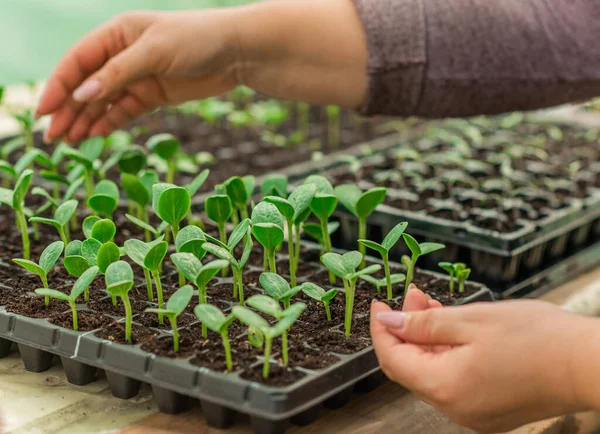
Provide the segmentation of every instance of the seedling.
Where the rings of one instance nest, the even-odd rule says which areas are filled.
[[[231,102],[225,101],[215,98],[208,98],[197,102],[196,105],[196,111],[201,117],[211,125],[216,126],[220,119],[226,116],[234,110],[234,106]]]
[[[334,288],[327,291],[315,284],[309,282],[305,282],[302,286],[302,292],[311,298],[318,301],[323,303],[325,309],[327,321],[331,321],[332,319],[330,309],[330,302],[338,295],[338,290]]]
[[[18,178],[13,190],[4,188],[0,188],[0,203],[4,203],[13,209],[16,214],[16,223],[21,232],[23,251],[23,255],[26,260],[30,259],[30,241],[28,231],[27,220],[25,214],[25,209],[24,200],[29,190],[29,188],[32,180],[33,172],[27,168]]]
[[[257,241],[263,246],[265,259],[265,270],[266,272],[268,262],[268,267],[272,273],[276,273],[275,251],[282,243],[284,238],[283,221],[282,216],[274,204],[266,202],[258,203],[252,212],[252,233]]]
[[[377,264],[372,265],[357,271],[363,259],[363,255],[357,251],[351,251],[342,255],[335,253],[327,253],[321,257],[321,261],[330,271],[343,280],[345,292],[345,322],[344,320],[346,338],[350,338],[351,330],[355,290],[356,283],[359,277],[377,272],[382,267]]]
[[[154,297],[151,271],[145,264],[145,260],[152,248],[163,241],[164,235],[149,243],[148,243],[135,239],[125,241],[124,246],[124,252],[131,260],[142,268],[144,272],[147,290],[148,301],[153,301]]]
[[[176,157],[180,148],[180,143],[173,135],[164,133],[166,134],[158,134],[150,137],[146,143],[146,147],[167,163],[168,167],[166,179],[166,183],[172,184],[174,181],[177,168]]]
[[[439,262],[438,266],[444,270],[449,274],[449,291],[451,294],[454,293],[454,280],[457,275],[457,271],[460,271],[466,268],[466,264],[462,263]]]
[[[290,307],[291,298],[297,294],[302,288],[302,286],[291,287],[289,283],[283,277],[271,272],[263,272],[258,279],[265,292],[278,302],[281,302],[286,309]]]
[[[294,246],[300,244],[300,220],[305,217],[312,201],[316,192],[316,186],[312,184],[298,186],[287,199],[280,196],[266,196],[265,201],[271,203],[276,206],[280,213],[285,219],[287,223],[288,239],[288,250],[290,269],[291,282],[292,286],[296,286],[296,277],[299,258],[296,254]],[[294,227],[296,229],[295,238],[293,231]],[[285,183],[287,186],[287,178]]]
[[[335,187],[335,193],[338,199],[347,210],[357,217],[358,221],[358,235],[359,239],[366,239],[367,225],[367,219],[384,200],[387,192],[386,188],[380,187],[373,188],[363,193],[356,185],[350,184],[346,184]],[[358,250],[364,256],[366,253],[365,245],[359,242]],[[361,267],[365,266],[364,259]]]
[[[318,242],[321,248],[321,255],[326,253],[325,245],[322,230],[320,223],[308,222],[302,226],[303,233],[312,238]],[[330,236],[336,232],[340,228],[340,223],[336,221],[328,222],[327,229],[328,227],[328,233]],[[296,249],[296,253],[300,250]]]
[[[13,118],[18,121],[21,126],[22,130],[22,134],[25,140],[25,146],[28,151],[34,148],[33,131],[36,120],[35,119],[32,110],[28,109],[22,114],[13,114]]]
[[[288,118],[289,112],[282,104],[275,100],[259,101],[250,106],[249,111],[257,125],[266,127],[270,132],[275,132],[281,124]]]
[[[193,181],[185,186],[189,193],[191,198],[195,196],[202,186],[208,177],[210,173],[210,169],[205,169],[197,175],[193,180]],[[191,207],[190,208],[187,218],[190,225],[195,224]],[[202,220],[198,220],[197,224],[201,225],[203,224]]]
[[[400,238],[408,225],[408,222],[403,222],[396,225],[385,237],[381,244],[369,240],[363,239],[358,240],[359,244],[376,251],[380,254],[383,261],[387,288],[387,299],[391,301],[393,297],[392,286],[393,282],[392,282],[389,264],[389,251],[393,248]],[[377,286],[379,293],[379,285],[378,288]]]
[[[232,310],[234,316],[248,326],[254,327],[262,332],[264,336],[264,353],[263,378],[268,378],[270,367],[270,359],[273,339],[285,333],[289,329],[307,307],[304,303],[296,303],[284,312],[286,313],[278,323],[271,327],[267,321],[254,312],[242,306],[234,306]]]
[[[58,300],[62,300],[68,302],[72,312],[73,326],[73,331],[78,331],[77,302],[76,303],[78,297],[87,290],[89,290],[89,286],[93,281],[98,273],[98,267],[92,267],[82,274],[72,287],[70,294],[66,294],[56,290],[45,288],[39,288],[35,290],[36,294],[49,298],[54,298]]]
[[[141,220],[144,224],[149,226],[149,221],[147,209],[152,200],[152,186],[158,183],[158,177],[154,171],[146,171],[139,176],[127,173],[123,173],[121,176],[121,186],[131,203],[135,203],[137,206],[137,214],[136,219]],[[144,229],[146,242],[150,241],[150,230]]]
[[[369,275],[364,275],[360,278],[371,284],[375,286],[379,295],[382,288],[387,287],[387,279],[386,277],[379,279]],[[406,277],[404,273],[398,273],[390,275],[390,284],[393,285],[399,284],[405,281]]]
[[[204,326],[220,335],[223,343],[225,353],[227,370],[232,372],[233,366],[232,362],[231,349],[228,334],[228,328],[236,318],[233,314],[226,317],[217,307],[209,304],[202,304],[195,307],[194,312],[196,316]]]
[[[408,260],[403,260],[403,264],[407,267],[407,270],[404,295],[406,296],[408,288],[414,277],[414,271],[418,258],[422,256],[436,251],[445,248],[445,245],[438,243],[431,243],[427,242],[419,244],[412,236],[404,232],[402,235],[405,242],[412,254],[411,258]]]
[[[203,247],[207,252],[211,253],[220,259],[227,261],[231,267],[233,272],[233,297],[239,299],[241,305],[244,305],[243,277],[243,269],[248,260],[252,250],[252,242],[250,226],[250,220],[245,218],[232,232],[226,245],[218,240],[212,238],[210,242],[203,243]],[[234,249],[242,239],[245,239],[243,252],[240,259],[236,260],[233,254]]]
[[[107,218],[112,218],[112,215],[118,205],[119,199],[119,191],[118,187],[114,182],[107,180],[103,180],[98,183],[94,189],[93,195],[88,198],[88,207],[95,212]]]
[[[190,225],[181,229],[175,240],[175,245],[177,253],[192,253],[198,260],[202,260],[206,253],[202,246],[206,240],[206,237],[203,231],[197,226]]]
[[[319,220],[321,227],[321,231],[323,239],[325,251],[327,253],[331,252],[331,241],[328,226],[328,221],[335,210],[337,206],[338,200],[334,193],[333,187],[327,179],[319,175],[311,175],[305,180],[304,184],[314,184],[316,188],[316,192],[310,204],[310,209]],[[335,283],[335,275],[330,271],[329,277],[331,285]]]
[[[106,289],[112,296],[121,298],[125,308],[125,321],[126,325],[125,334],[125,340],[130,343],[132,342],[132,309],[128,294],[134,284],[134,275],[131,267],[126,261],[117,261],[109,266],[105,274]]]
[[[235,210],[233,212],[231,216],[233,225],[237,225],[239,221],[237,214],[239,212],[241,219],[248,218],[247,206],[250,198],[253,193],[255,184],[254,177],[248,176],[243,178],[239,177],[233,177],[228,179],[224,184],[227,193]]]
[[[80,169],[75,172],[77,174],[76,178],[79,178],[80,174],[84,175],[84,180],[86,192],[86,197],[89,199],[94,193],[94,184],[95,162],[99,158],[104,146],[104,139],[100,137],[93,137],[83,142],[78,150],[68,147],[64,149],[64,155],[71,160],[80,165]],[[72,178],[71,182],[75,180]]]
[[[466,267],[464,268],[461,266],[457,268],[456,272],[456,276],[459,284],[459,288],[458,292],[463,294],[464,290],[465,282],[467,281],[471,274],[471,269]],[[465,264],[460,264],[463,265]]]
[[[206,288],[208,284],[216,275],[219,271],[229,265],[228,260],[215,260],[203,265],[197,257],[191,253],[176,253],[171,255],[171,259],[179,271],[184,275],[186,279],[194,284],[198,288],[199,304],[207,304],[207,295]],[[202,331],[202,336],[207,338],[207,330],[203,324]]]
[[[49,289],[47,275],[53,269],[56,263],[62,254],[64,247],[64,243],[61,241],[56,241],[47,246],[42,253],[40,257],[39,264],[27,259],[13,259],[13,262],[30,272],[38,276],[41,280],[44,288]],[[48,307],[50,302],[50,296],[45,296],[45,306]]]
[[[210,219],[216,223],[218,227],[220,238],[221,243],[227,243],[227,236],[225,228],[225,225],[229,219],[233,211],[231,200],[226,194],[217,194],[207,198],[205,204],[206,213],[209,219]]]
[[[147,157],[144,151],[141,147],[128,145],[128,149],[126,149],[119,154],[117,164],[121,174],[126,174],[137,175],[147,167]]]
[[[268,296],[262,295],[255,295],[248,299],[247,304],[255,309],[280,321],[286,316],[295,313],[300,308],[302,312],[305,308],[305,304],[302,308],[303,303],[301,303],[282,309],[278,301]],[[282,341],[282,360],[284,365],[288,366],[288,348],[287,329],[281,333]]]
[[[175,352],[179,352],[179,336],[177,324],[177,317],[181,315],[190,302],[193,295],[193,289],[190,285],[186,285],[179,288],[169,299],[164,309],[156,308],[149,308],[145,310],[145,312],[156,313],[160,316],[166,316],[171,326],[173,335],[173,348]]]
[[[288,179],[286,175],[273,174],[267,177],[262,181],[261,186],[261,193],[264,198],[271,196],[277,196],[281,198],[286,198],[288,195]]]
[[[38,217],[36,216],[29,219],[30,222],[35,223],[48,224],[54,226],[58,232],[65,246],[69,244],[70,240],[69,231],[69,223],[76,211],[79,203],[75,200],[68,200],[56,208],[52,219],[48,218]]]

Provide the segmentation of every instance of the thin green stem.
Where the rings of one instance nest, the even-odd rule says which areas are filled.
[[[65,231],[64,227],[60,227],[59,229],[58,227],[58,231],[62,241],[66,247],[69,243],[69,239],[66,234]]]
[[[264,248],[263,251],[263,271],[266,272],[268,271],[269,267],[269,257],[268,252],[266,248]]]
[[[171,317],[169,315],[168,319],[171,325],[172,330],[173,334],[173,344],[174,352],[179,352],[179,335],[177,327],[176,318],[175,316]]]
[[[113,294],[112,297],[112,302],[113,306],[117,306],[118,302],[117,301],[117,296]]]
[[[464,291],[465,282],[464,279],[459,279],[459,293],[463,293]]]
[[[186,284],[186,280],[185,276],[181,270],[178,270],[179,286],[182,287]],[[178,223],[172,226],[173,238],[175,241],[176,239],[180,229]]]
[[[237,293],[234,297],[238,297],[241,306],[244,306],[244,299],[243,278],[242,271],[238,269],[234,268],[233,267],[234,273],[234,289]]]
[[[232,372],[233,367],[232,362],[231,349],[227,330],[223,332],[222,331],[221,336],[223,343],[225,353],[227,370]]]
[[[387,289],[387,299],[391,301],[393,297],[393,293],[391,279],[391,274],[389,264],[389,257],[387,253],[381,256],[383,261],[386,281]]]
[[[28,151],[32,150],[34,147],[34,145],[33,132],[31,127],[26,127],[24,133],[25,137],[26,149]]]
[[[140,219],[146,223],[149,224],[148,212],[147,211],[146,207],[142,206],[143,205],[138,205],[138,214]],[[151,241],[151,234],[146,228],[144,231],[144,236],[145,240],[147,243]]]
[[[70,228],[72,231],[76,231],[78,228],[78,226],[77,213],[74,213],[70,221]]]
[[[407,270],[405,285],[404,296],[406,297],[407,291],[408,293],[408,288],[413,279],[415,265],[418,258],[413,255],[410,265]]]
[[[359,218],[358,229],[358,239],[365,239],[367,238],[366,233],[367,231],[367,227],[366,220],[362,218]],[[358,251],[362,254],[363,258],[360,267],[361,269],[365,267],[366,263],[365,258],[364,258],[366,254],[366,246],[360,243],[358,243]]]
[[[287,331],[286,331],[282,333],[282,360],[284,365],[287,366],[288,364],[288,340]]]
[[[219,222],[218,225],[220,240],[223,244],[227,244],[227,236],[225,226],[225,222]],[[226,267],[222,269],[221,274],[222,277],[227,277],[227,267]]]
[[[345,279],[343,279],[344,283],[345,293],[345,319],[344,323],[345,327],[345,335],[347,339],[350,337],[352,324],[353,315],[354,295],[354,288],[352,282]]]
[[[49,287],[47,279],[47,276],[43,275],[44,276],[40,276],[44,288],[48,289]],[[45,296],[45,306],[46,308],[49,307],[50,302],[50,298],[49,296]]]
[[[294,255],[293,236],[293,225],[292,221],[288,221],[287,225],[288,235],[288,250],[289,262],[290,276],[291,286],[294,287],[296,286],[296,275]]]
[[[239,209],[241,220],[244,220],[248,218],[248,213],[246,203],[244,206],[239,208]]]
[[[33,237],[34,241],[39,241],[40,239],[39,227],[38,223],[34,222],[32,223]]]
[[[132,326],[132,310],[131,306],[130,301],[127,295],[123,296],[125,297],[121,296],[122,300],[125,307],[125,317],[126,325],[125,334],[125,338],[127,342],[131,342]]]
[[[53,185],[53,199],[58,203],[60,200],[60,186],[58,182],[54,182]]]
[[[159,309],[163,309],[164,307],[163,294],[163,290],[162,286],[160,272],[159,274],[158,270],[153,270],[152,273],[157,292],[157,296]],[[159,320],[159,324],[164,324],[163,314],[159,314],[158,316]]]
[[[94,188],[94,184],[93,175],[90,171],[90,170],[86,169],[84,175],[85,186],[86,194],[86,199],[89,199],[93,194]]]
[[[152,302],[154,297],[153,290],[152,280],[150,272],[147,268],[143,267],[146,284],[147,290],[148,301]]]
[[[70,305],[72,311],[73,323],[73,329],[74,331],[78,331],[78,321],[76,303],[73,301],[69,301],[69,305]]]
[[[327,219],[320,219],[323,241],[326,254],[327,253],[331,252],[331,242],[329,233],[328,228],[328,223]],[[330,284],[334,285],[336,281],[336,278],[332,271],[329,271],[329,278]]]
[[[198,289],[199,299],[199,304],[207,304],[206,287],[207,286],[200,287],[199,285]],[[202,336],[203,338],[207,338],[207,334],[208,330],[205,324],[203,322],[202,324]]]
[[[449,276],[450,276],[449,285],[449,290],[450,294],[453,294],[454,292],[454,277],[453,273],[450,273]]]
[[[21,231],[22,240],[23,248],[23,257],[28,260],[30,259],[30,241],[28,232],[28,228],[26,218],[23,210],[18,210],[20,211],[16,211],[18,224]]]
[[[268,251],[269,261],[269,268],[271,273],[277,273],[276,266],[275,257],[275,253],[274,251],[270,251],[269,253]]]
[[[300,252],[301,228],[302,224],[296,224],[295,227],[294,253],[295,265],[295,271],[297,271],[299,266]]]
[[[332,320],[331,316],[330,305],[329,307],[329,302],[324,302],[325,309],[326,313],[327,321],[331,321]]]
[[[176,163],[174,159],[174,158],[168,161],[168,170],[166,178],[166,182],[172,184],[174,183],[176,171]]]
[[[272,338],[269,336],[265,336],[264,362],[263,367],[263,378],[268,378],[269,376],[270,363],[270,359],[272,343]]]
[[[236,208],[234,208],[232,212],[230,217],[233,227],[236,227],[239,223],[238,209]]]

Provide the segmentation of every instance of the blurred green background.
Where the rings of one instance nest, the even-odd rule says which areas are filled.
[[[184,9],[195,9],[248,3],[253,0],[0,0],[0,85],[7,85],[46,78],[64,52],[88,31],[119,13],[127,10],[146,9],[169,10]]]

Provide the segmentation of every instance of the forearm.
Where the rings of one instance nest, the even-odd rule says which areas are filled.
[[[580,320],[582,324],[582,328],[577,340],[573,346],[571,370],[574,379],[573,383],[576,396],[585,409],[591,409],[600,410],[600,319],[596,318],[592,318],[582,317]]]
[[[335,104],[349,108],[356,108],[365,101],[368,83],[367,76],[367,51],[364,31],[356,10],[351,0],[279,0],[242,7],[236,29],[239,47],[237,72],[239,81],[263,93],[280,98],[303,101],[315,104]]]
[[[600,25],[600,3],[592,0],[559,1],[551,0],[354,0],[366,29],[369,51],[369,83],[368,100],[362,109],[365,114],[417,115],[429,117],[459,116],[533,109],[589,98],[600,94]]]

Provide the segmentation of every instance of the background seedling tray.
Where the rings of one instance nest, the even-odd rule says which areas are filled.
[[[45,371],[51,367],[54,355],[59,356],[69,382],[79,385],[87,384],[95,379],[97,370],[105,370],[113,395],[126,399],[136,395],[141,383],[150,383],[158,408],[163,412],[176,413],[186,409],[190,399],[198,399],[209,425],[218,428],[225,428],[233,423],[237,412],[250,415],[256,433],[276,433],[284,431],[288,421],[304,426],[316,418],[321,404],[334,408],[342,407],[350,399],[353,391],[367,392],[377,387],[383,379],[372,346],[352,355],[336,354],[340,361],[322,370],[295,368],[306,376],[289,386],[274,387],[242,379],[239,373],[220,373],[191,364],[188,359],[173,359],[158,356],[142,350],[138,345],[122,345],[95,337],[95,331],[77,332],[51,324],[47,319],[34,319],[10,313],[0,307],[0,358],[9,354],[13,342],[17,344],[26,369],[33,372]],[[461,304],[477,301],[490,301],[494,299],[490,291],[482,285],[469,282],[474,294],[456,301]],[[434,280],[448,281],[444,275],[425,272]],[[379,262],[370,257],[369,262]]]

